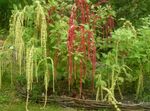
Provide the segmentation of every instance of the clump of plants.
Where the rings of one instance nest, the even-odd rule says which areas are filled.
[[[114,18],[115,14],[110,5],[106,5],[107,1],[102,1],[97,4],[92,4],[92,2],[84,0],[75,0],[74,2],[60,1],[62,0],[51,1],[46,4],[45,2],[41,2],[37,0],[31,5],[27,5],[21,10],[16,8],[13,12],[10,21],[9,35],[5,42],[1,52],[0,65],[1,69],[0,78],[0,87],[2,84],[2,77],[8,67],[10,68],[11,82],[13,84],[18,75],[23,75],[26,79],[26,90],[27,94],[26,103],[26,110],[28,110],[29,97],[33,91],[38,89],[33,85],[38,85],[42,83],[40,89],[46,91],[39,91],[44,94],[45,100],[44,107],[46,104],[48,95],[58,91],[56,89],[62,90],[55,82],[59,83],[60,80],[68,81],[68,88],[66,84],[65,86],[71,91],[74,87],[79,89],[79,98],[82,98],[84,91],[84,85],[88,86],[90,82],[93,86],[87,88],[94,91],[95,86],[97,90],[96,95],[96,100],[107,101],[115,106],[116,110],[121,111],[116,104],[120,104],[115,97],[116,92],[119,93],[121,99],[124,99],[124,86],[125,82],[129,82],[132,84],[136,83],[135,89],[136,97],[138,99],[144,90],[143,85],[144,72],[145,68],[145,63],[149,60],[147,55],[149,47],[141,44],[145,43],[147,35],[142,34],[147,29],[141,28],[137,31],[129,21],[125,22],[123,26],[112,33],[114,29]],[[36,95],[40,93],[35,91]],[[62,9],[65,13],[61,13]],[[72,13],[68,13],[70,9]],[[9,60],[8,63],[4,61]],[[66,90],[65,95],[68,94]]]
[[[118,111],[121,110],[116,105],[121,103],[116,100],[116,94],[121,96],[119,97],[122,102],[128,93],[132,94],[134,98],[132,99],[137,100],[138,100],[142,97],[144,97],[144,92],[148,89],[146,88],[144,89],[147,83],[147,82],[143,80],[148,77],[149,55],[148,51],[150,47],[146,44],[150,42],[149,41],[148,37],[149,33],[148,24],[141,27],[137,29],[133,26],[131,22],[127,21],[126,21],[121,28],[115,30],[112,34],[111,42],[109,42],[110,46],[108,51],[106,52],[101,52],[101,59],[100,57],[101,62],[98,65],[97,71],[96,82],[97,91],[96,100],[107,101],[111,102],[115,106]],[[126,92],[132,89],[129,88],[133,88],[131,92]],[[127,82],[130,83],[126,87]],[[147,20],[144,19],[146,22],[148,19]]]
[[[92,86],[94,89],[94,76],[95,72],[96,56],[96,50],[94,37],[93,33],[89,28],[89,23],[90,17],[89,7],[88,3],[84,0],[76,0],[74,5],[73,5],[71,14],[69,22],[68,42],[67,44],[68,46],[68,55],[69,75],[69,90],[72,80],[72,75],[74,74],[75,79],[78,73],[80,74],[80,95],[81,97],[82,89],[82,85],[83,79],[86,75],[87,71],[87,67],[86,65],[87,61],[91,61],[92,65]],[[79,66],[81,67],[78,67]]]
[[[32,85],[34,81],[34,76],[38,82],[38,77],[41,73],[42,74],[44,78],[45,92],[45,104],[46,106],[47,97],[47,93],[49,81],[50,74],[47,72],[52,72],[53,77],[54,78],[54,69],[53,61],[51,57],[47,55],[47,25],[46,16],[44,10],[45,10],[41,3],[39,1],[35,1],[33,5],[29,6],[25,6],[22,10],[17,10],[19,9],[14,10],[10,20],[10,22],[9,37],[7,38],[3,47],[3,52],[4,50],[9,51],[9,50],[7,46],[11,44],[11,49],[16,51],[11,51],[10,56],[10,61],[8,65],[13,69],[12,62],[13,61],[18,65],[16,66],[19,70],[15,73],[26,75],[27,87],[27,89],[26,110],[28,110],[27,106],[28,106],[29,95],[31,90],[32,90]],[[6,68],[6,64],[2,61],[5,60],[0,61],[4,63],[2,67]],[[54,79],[53,79],[53,92],[55,91],[54,84]],[[43,72],[38,72],[41,67]],[[48,67],[50,63],[52,68]],[[12,75],[14,75],[13,73],[12,71]]]
[[[89,4],[92,2],[88,2],[85,0],[76,0],[74,5],[72,6],[72,10],[69,22],[68,41],[67,43],[68,47],[68,51],[69,77],[69,90],[72,83],[73,85],[73,80],[77,80],[76,79],[78,73],[80,76],[80,97],[82,93],[82,84],[85,79],[86,81],[87,74],[92,73],[92,88],[94,91],[94,82],[96,66],[96,47],[95,38],[99,36],[102,36],[103,38],[107,38],[111,36],[111,31],[113,30],[114,26],[114,21],[112,12],[113,12],[110,6],[103,7],[102,4],[107,3],[103,1],[97,4]],[[89,63],[92,65],[92,72],[89,72],[90,67]],[[74,77],[74,79],[71,78]],[[96,31],[99,30],[101,31]]]

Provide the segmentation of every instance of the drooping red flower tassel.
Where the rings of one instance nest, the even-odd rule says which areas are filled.
[[[91,62],[92,62],[92,88],[94,91],[94,80],[96,65],[96,49],[95,42],[93,34],[93,32],[89,31],[87,31],[88,35],[88,57]]]
[[[69,72],[69,76],[68,80],[69,86],[70,87],[72,79],[73,70],[73,67],[75,67],[74,69],[77,70],[79,70],[80,74],[80,96],[81,98],[82,90],[82,83],[83,77],[85,77],[87,67],[86,64],[87,60],[90,60],[92,64],[92,89],[94,89],[94,78],[96,63],[96,50],[94,38],[93,33],[91,30],[85,28],[85,25],[89,25],[91,23],[89,22],[90,16],[90,11],[88,3],[87,4],[86,0],[75,0],[75,4],[73,9],[72,7],[72,10],[69,22],[68,40],[67,42],[68,50],[68,58]],[[74,52],[81,53],[82,53],[83,57],[80,58],[80,65],[79,69],[75,69],[76,67],[73,65],[77,65],[72,61],[74,60],[73,55]],[[77,46],[75,46],[74,42],[79,42],[79,45]],[[79,36],[77,36],[76,31],[78,31]],[[78,22],[77,23],[76,26],[74,21]]]
[[[69,75],[68,79],[69,89],[70,89],[71,82],[72,80],[73,66],[73,60],[72,56],[73,58],[72,54],[74,49],[73,48],[73,44],[75,37],[75,32],[76,26],[74,24],[74,20],[76,16],[75,11],[76,13],[76,9],[74,6],[72,9],[71,15],[69,21],[69,25],[68,38],[67,42],[68,52],[68,62],[69,68],[68,66],[69,70]]]

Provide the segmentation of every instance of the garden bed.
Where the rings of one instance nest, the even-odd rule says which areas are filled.
[[[111,104],[107,102],[103,102],[94,100],[86,99],[82,99],[70,97],[64,95],[62,96],[50,95],[52,96],[48,96],[47,103],[54,103],[58,104],[63,107],[68,107],[80,109],[91,110],[108,109],[112,109],[113,111],[114,107],[112,104]],[[130,103],[122,103],[124,102],[117,104],[119,108],[123,111],[149,111],[150,109],[150,102],[145,102],[135,103],[131,102],[133,103],[128,102]],[[35,101],[38,103],[42,103],[46,102],[44,100],[44,96],[39,96],[37,100]],[[26,98],[26,94],[20,93],[21,95],[21,97]],[[31,99],[30,99],[31,101],[33,100]]]

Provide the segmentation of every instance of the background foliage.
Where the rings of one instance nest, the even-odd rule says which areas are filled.
[[[150,77],[150,26],[150,1],[148,0],[103,0],[87,0],[88,7],[91,12],[88,23],[82,23],[81,17],[85,11],[79,7],[75,6],[74,1],[63,0],[46,0],[46,2],[39,0],[38,2],[27,0],[0,0],[0,38],[3,45],[0,54],[0,85],[2,85],[2,81],[6,81],[11,83],[11,86],[17,86],[22,87],[23,90],[28,92],[27,96],[31,95],[33,100],[37,100],[37,97],[44,92],[46,102],[46,96],[53,94],[60,95],[70,95],[68,96],[83,98],[87,96],[86,89],[92,95],[88,96],[91,99],[96,98],[97,101],[107,101],[113,104],[117,111],[120,111],[117,105],[119,100],[123,100],[130,95],[133,95],[131,99],[138,101],[150,101],[149,93],[150,89],[149,83]],[[91,42],[96,45],[96,70],[94,83],[95,91],[92,92],[90,84],[91,80],[92,62],[85,60],[89,44],[85,42],[84,45],[86,48],[85,52],[75,50],[71,52],[73,62],[78,65],[73,67],[76,72],[74,73],[70,91],[68,91],[68,73],[69,66],[68,59],[69,56],[67,46],[69,31],[74,26],[69,26],[69,20],[75,20],[73,25],[77,25],[75,32],[77,39],[71,43],[76,47],[79,48],[79,44],[83,45],[80,38],[83,33],[85,39],[89,37],[79,29],[84,28],[85,30],[93,32],[94,38],[89,40]],[[82,78],[81,75],[81,59],[86,66],[88,75]],[[72,7],[79,8],[76,12],[76,16],[75,19],[70,19]],[[79,92],[81,89],[81,83],[83,83],[83,93]],[[6,97],[1,99],[5,101]],[[97,5],[98,3],[102,3],[101,5]],[[26,103],[28,106],[28,98]]]

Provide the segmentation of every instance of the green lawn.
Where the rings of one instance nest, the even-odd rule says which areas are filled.
[[[25,100],[24,100],[21,98],[17,96],[17,92],[12,88],[7,86],[6,88],[5,85],[4,85],[2,89],[0,91],[0,111],[26,111],[25,108]],[[28,107],[29,111],[84,111],[82,110],[70,108],[65,108],[60,106],[56,104],[47,104],[45,109],[44,107],[43,109],[43,105],[45,104],[38,104],[31,102],[30,102]],[[101,111],[109,111],[107,110],[98,110]]]
[[[3,86],[3,87],[0,91],[0,111],[25,111],[25,101],[18,97],[16,92],[13,88],[9,87],[7,87]],[[75,109],[69,108],[64,108],[58,105],[54,104],[47,104],[46,108],[43,108],[43,105],[45,104],[38,104],[30,102],[29,105],[29,111],[76,111]]]
[[[35,104],[31,103],[29,105],[29,111],[77,111],[75,109],[69,108],[63,108],[57,105],[47,104],[47,107],[45,108],[43,108],[43,106],[39,104]],[[8,104],[0,104],[0,111],[25,111],[25,103],[17,103],[13,104],[15,103],[11,104],[10,103]]]

